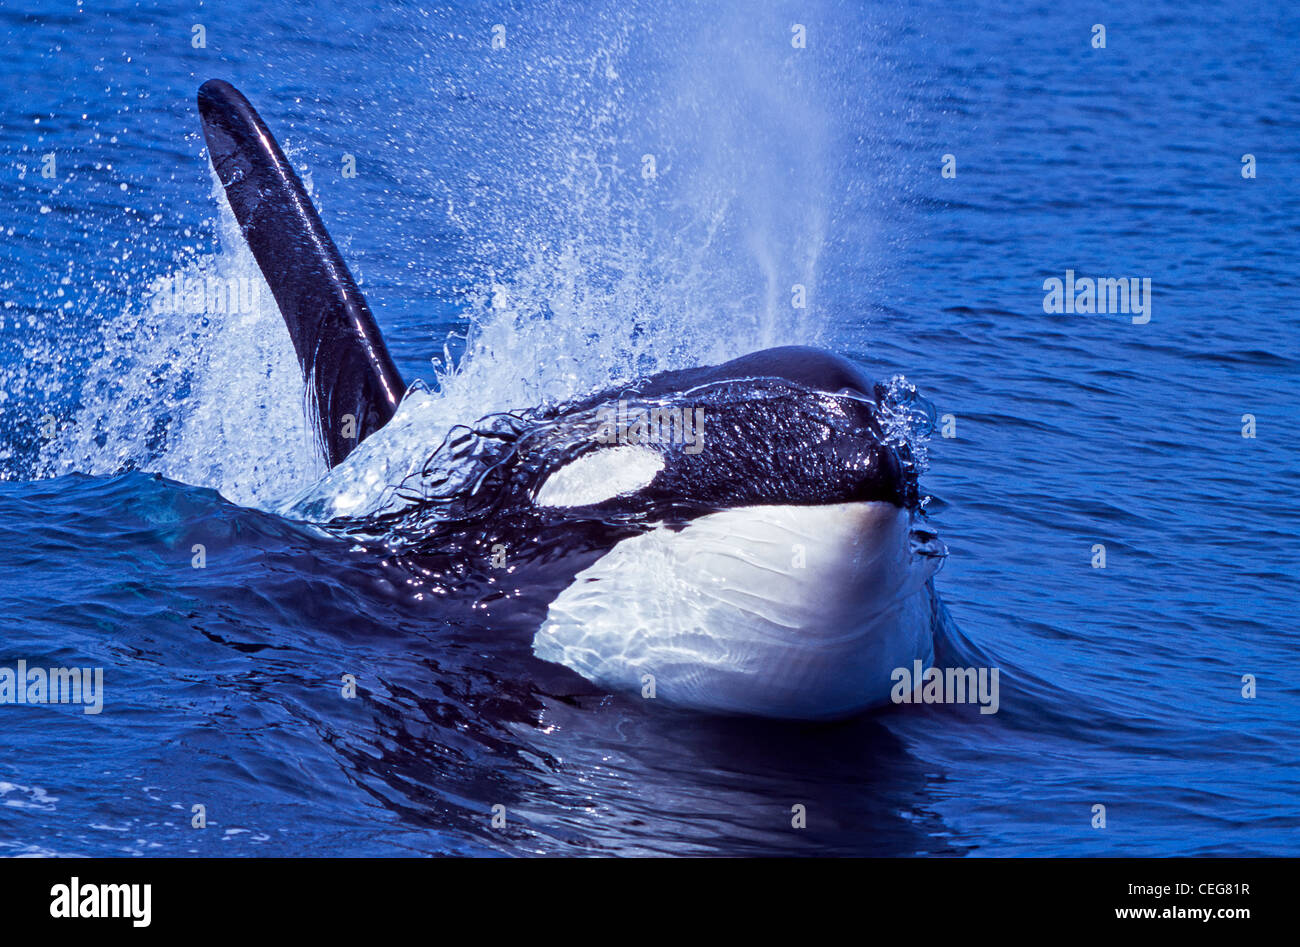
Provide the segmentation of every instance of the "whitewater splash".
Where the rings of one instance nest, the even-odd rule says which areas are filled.
[[[97,344],[100,355],[91,362],[81,387],[79,413],[42,450],[39,467],[45,476],[79,472],[105,476],[127,469],[144,469],[186,483],[210,487],[242,505],[269,508],[325,472],[304,409],[304,389],[297,360],[271,294],[213,175],[213,192],[221,250],[217,254],[196,256],[169,275],[154,278],[138,303],[104,324]],[[175,283],[195,285],[251,286],[246,305],[222,306],[223,311],[191,311],[187,306],[171,304]]]
[[[79,392],[77,414],[42,450],[36,472],[43,476],[142,469],[217,490],[237,503],[314,519],[362,513],[382,503],[385,489],[415,473],[452,427],[496,412],[554,403],[656,371],[722,361],[769,345],[818,343],[817,270],[828,204],[822,168],[826,121],[815,78],[785,38],[781,21],[755,21],[739,8],[720,14],[709,57],[691,56],[665,20],[653,45],[641,36],[646,27],[608,10],[596,19],[600,31],[565,31],[527,61],[490,58],[486,66],[527,109],[512,127],[462,121],[450,144],[431,141],[407,110],[407,147],[436,167],[441,146],[459,161],[473,155],[462,176],[420,177],[461,236],[469,263],[448,271],[461,299],[461,324],[447,327],[447,344],[386,427],[328,475],[311,440],[302,383],[287,332],[214,178],[212,197],[219,251],[182,261],[172,273],[151,277],[138,302],[105,322]],[[176,279],[257,282],[256,302],[247,312],[157,312],[156,299]],[[258,102],[274,129],[276,102]],[[384,226],[383,208],[372,208],[375,227]]]

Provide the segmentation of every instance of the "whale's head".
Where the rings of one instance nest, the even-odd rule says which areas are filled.
[[[646,383],[558,411],[551,444],[539,440],[538,455],[551,457],[537,468],[530,499],[538,510],[635,529],[584,569],[552,602],[532,647],[537,656],[569,667],[598,685],[694,709],[804,719],[835,719],[887,701],[894,669],[933,657],[933,577],[946,552],[919,512],[915,464],[907,442],[892,431],[887,394],[845,359],[809,348],[771,349],[715,368],[657,375]]]

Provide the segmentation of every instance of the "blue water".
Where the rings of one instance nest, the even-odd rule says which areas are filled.
[[[557,2],[320,10],[296,3],[49,4],[5,2],[0,192],[0,665],[103,667],[103,713],[66,706],[0,706],[0,854],[155,855],[625,854],[1270,855],[1300,853],[1300,677],[1295,670],[1297,286],[1300,263],[1300,15],[1283,4],[910,4]],[[707,718],[593,693],[512,645],[533,618],[485,620],[455,602],[411,602],[383,583],[372,561],[275,512],[321,475],[302,422],[300,383],[273,305],[199,322],[145,311],[152,285],[174,273],[253,273],[212,186],[192,97],[209,76],[241,86],[308,176],[325,220],[366,291],[402,372],[434,387],[443,424],[783,342],[817,343],[856,357],[880,378],[901,372],[955,423],[955,437],[932,436],[922,485],[950,556],[936,583],[956,625],[955,656],[1001,669],[1001,710],[909,705],[827,727]],[[1043,312],[1043,280],[1065,274],[1152,279],[1152,318]],[[357,676],[358,699],[341,698],[341,675]],[[789,827],[794,804],[807,806],[808,829]],[[806,286],[808,308],[789,305],[794,283]],[[807,48],[791,47],[793,23],[807,27]],[[192,806],[206,807],[207,829],[191,828]],[[1107,48],[1089,45],[1100,18]]]

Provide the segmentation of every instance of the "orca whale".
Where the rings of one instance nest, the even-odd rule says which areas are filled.
[[[321,526],[377,550],[408,588],[433,595],[476,594],[500,609],[525,593],[546,603],[530,649],[537,658],[569,668],[601,689],[651,697],[675,706],[710,712],[815,720],[841,718],[889,702],[894,669],[932,663],[942,609],[932,582],[947,552],[920,510],[915,464],[905,441],[887,431],[890,392],[846,358],[814,348],[791,346],[758,351],[723,364],[664,372],[561,404],[490,416],[451,431],[414,476],[392,485],[383,509],[332,517]],[[347,466],[361,442],[380,443],[407,390],[367,305],[291,165],[249,101],[229,83],[211,79],[199,89],[198,106],[211,161],[248,245],[277,302],[303,371],[308,409],[329,467]]]

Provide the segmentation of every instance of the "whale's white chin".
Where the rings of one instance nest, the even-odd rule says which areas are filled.
[[[888,701],[893,669],[933,658],[932,597],[927,584],[942,559],[912,550],[910,512],[885,502],[863,502],[821,506],[760,506],[733,509],[702,517],[677,531],[662,527],[623,541],[582,573],[552,604],[532,646],[537,657],[567,666],[604,688],[649,696],[652,681],[654,698],[676,706],[718,712],[801,719],[836,719]]]

